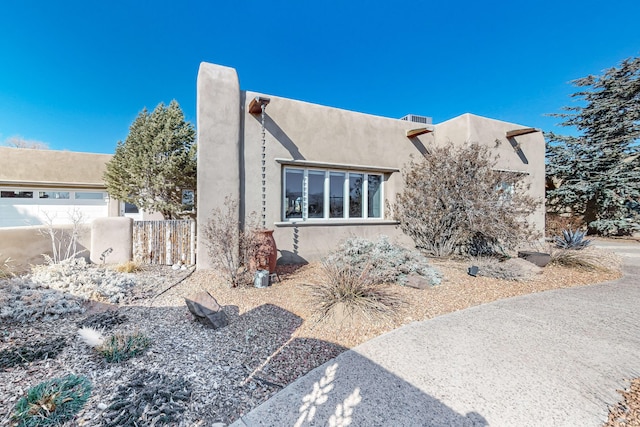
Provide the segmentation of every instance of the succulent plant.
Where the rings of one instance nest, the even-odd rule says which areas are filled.
[[[563,249],[581,250],[585,248],[591,244],[591,240],[587,239],[583,239],[587,233],[576,229],[575,232],[570,228],[562,231],[562,236],[556,236],[554,240],[556,247]]]

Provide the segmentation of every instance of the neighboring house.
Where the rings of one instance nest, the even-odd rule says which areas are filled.
[[[235,69],[202,62],[199,70],[197,88],[198,174],[198,235],[202,237],[202,229],[214,209],[223,206],[226,195],[239,201],[238,221],[245,222],[253,212],[264,216],[265,227],[273,229],[281,263],[317,260],[335,247],[340,241],[351,236],[374,238],[383,234],[408,244],[408,238],[402,234],[386,209],[386,202],[393,204],[396,194],[403,189],[402,169],[412,157],[428,154],[430,147],[451,142],[457,145],[477,142],[489,146],[499,157],[496,168],[525,174],[529,194],[541,202],[541,206],[529,219],[544,236],[545,143],[542,133],[536,129],[468,114],[434,125],[429,118],[410,115],[402,119],[387,118],[338,109],[259,93],[241,90]],[[198,247],[198,266],[203,269],[212,265],[205,246],[201,241]]]
[[[64,151],[0,147],[0,227],[34,226],[52,223],[56,225],[71,223],[70,215],[74,212],[81,214],[83,223],[88,223],[97,218],[112,216],[130,216],[136,219],[142,219],[142,215],[134,205],[125,204],[109,197],[103,177],[107,162],[111,159],[112,155]]]

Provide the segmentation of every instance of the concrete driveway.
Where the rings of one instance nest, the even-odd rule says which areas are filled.
[[[376,338],[342,354],[294,382],[233,425],[237,427],[273,426],[598,426],[607,420],[607,406],[621,400],[616,390],[628,387],[628,379],[640,376],[640,245],[636,242],[604,241],[597,244],[625,255],[624,278],[615,281],[584,287],[556,290],[506,299],[408,325]]]

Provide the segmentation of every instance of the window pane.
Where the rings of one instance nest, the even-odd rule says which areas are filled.
[[[345,174],[340,172],[330,172],[330,193],[329,197],[330,209],[330,218],[344,218],[344,188]]]
[[[308,171],[308,218],[323,218],[324,214],[324,189],[325,171]]]
[[[285,176],[286,185],[285,192],[285,218],[302,218],[302,210],[303,202],[302,198],[303,192],[303,171],[295,169],[285,169]]]
[[[374,175],[368,174],[368,218],[381,218],[381,193],[382,187],[381,189],[382,175]]]
[[[31,191],[1,191],[0,193],[0,197],[3,198],[23,198],[21,199],[29,198],[33,198],[33,192]]]
[[[94,200],[103,199],[104,197],[104,193],[100,192],[76,192],[75,194],[75,198],[81,200]]]
[[[349,173],[349,218],[361,218],[363,215],[362,209],[363,207],[363,190],[362,192],[364,174]]]
[[[68,199],[70,198],[70,194],[69,192],[49,191],[40,191],[39,194],[39,198],[42,199]]]
[[[137,206],[133,204],[126,202],[124,204],[124,212],[127,214],[135,214],[139,213],[139,210]]]

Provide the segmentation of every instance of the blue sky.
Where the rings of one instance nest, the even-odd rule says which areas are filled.
[[[126,138],[131,123],[144,106],[152,110],[158,103],[178,100],[188,120],[195,124],[196,76],[201,61],[236,67],[243,89],[388,117],[400,117],[408,113],[431,116],[437,123],[467,112],[553,131],[558,119],[543,116],[572,103],[570,81],[615,66],[624,58],[640,55],[640,1],[469,1],[356,1],[332,0],[309,2],[302,0],[224,1],[54,1],[4,0],[0,3],[0,144],[14,136],[47,143],[52,149],[113,153],[117,142]]]

